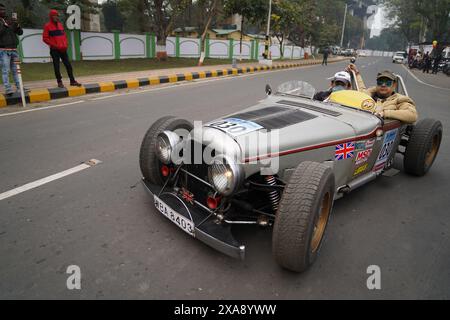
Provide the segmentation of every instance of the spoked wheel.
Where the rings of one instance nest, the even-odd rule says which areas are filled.
[[[292,271],[301,272],[305,270],[315,261],[321,246],[332,209],[333,200],[335,188],[334,175],[331,168],[323,164],[314,162],[303,162],[296,168],[284,190],[278,211],[277,211],[273,230],[272,247],[275,260],[283,267]]]

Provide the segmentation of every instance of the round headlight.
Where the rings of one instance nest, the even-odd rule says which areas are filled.
[[[240,165],[230,163],[225,160],[213,160],[212,164],[208,168],[208,172],[209,180],[212,185],[216,190],[219,193],[226,196],[231,194],[237,189],[240,184],[242,180],[242,171]]]
[[[180,141],[180,137],[173,132],[169,131],[164,131],[157,136],[156,147],[156,152],[157,156],[161,162],[165,164],[170,164],[171,160],[172,153],[176,146]]]

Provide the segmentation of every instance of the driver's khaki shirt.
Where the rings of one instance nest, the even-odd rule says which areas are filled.
[[[356,77],[356,81],[358,82],[359,90],[366,93],[375,99],[376,103],[376,111],[383,111],[384,115],[384,118],[393,119],[399,120],[405,123],[413,123],[417,121],[418,116],[414,101],[410,98],[406,96],[396,93],[385,99],[376,98],[376,87],[374,87],[367,89],[362,78],[359,73]]]

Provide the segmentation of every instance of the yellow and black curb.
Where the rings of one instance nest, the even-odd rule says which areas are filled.
[[[43,89],[32,89],[26,95],[26,102],[31,103],[42,102],[56,99],[79,96],[87,94],[113,91],[119,89],[136,88],[144,86],[195,80],[198,79],[257,72],[270,70],[291,68],[309,65],[320,64],[321,62],[317,60],[305,60],[298,63],[290,63],[278,64],[271,66],[255,66],[239,68],[234,68],[220,69],[208,71],[189,72],[178,74],[172,74],[165,76],[157,76],[108,82],[86,84],[81,87],[55,88]],[[21,98],[19,93],[15,93],[7,97],[0,93],[0,108],[21,103]],[[341,59],[335,59],[328,62],[334,62],[341,61]]]

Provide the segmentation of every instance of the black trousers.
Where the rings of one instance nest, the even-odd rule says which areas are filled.
[[[432,72],[433,74],[437,74],[438,72],[439,64],[440,60],[435,59],[433,63],[433,67]]]
[[[323,65],[325,65],[323,64],[327,65],[328,56],[323,56],[322,66]]]
[[[58,82],[62,82],[62,78],[60,70],[60,60],[62,61],[67,71],[67,73],[71,82],[75,82],[75,79],[73,74],[73,70],[68,57],[67,52],[61,52],[57,50],[51,49],[50,54],[52,58],[55,75],[56,78]]]

